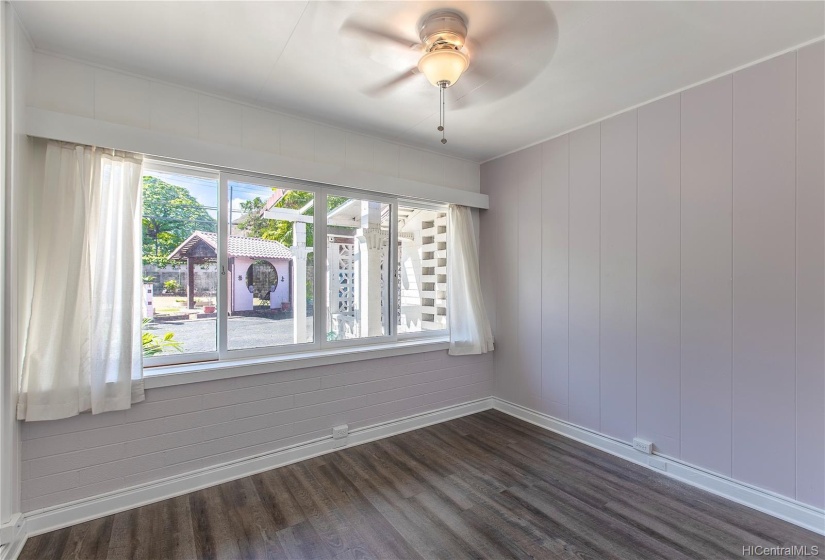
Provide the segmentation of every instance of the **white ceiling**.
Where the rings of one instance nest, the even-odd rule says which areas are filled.
[[[13,2],[37,49],[53,52],[216,93],[339,126],[480,161],[498,156],[818,37],[825,35],[825,2],[460,2]],[[416,62],[417,55],[384,42],[372,43],[340,31],[347,19],[385,28],[417,42],[416,23],[424,13],[447,5],[467,15],[470,38],[494,36],[519,55],[511,59],[509,69],[527,67],[535,77],[527,84],[495,79],[486,83],[471,69],[454,88],[462,95],[484,83],[461,101],[479,101],[447,113],[447,146],[440,145],[437,130],[437,91],[420,74],[383,98],[370,97],[363,90],[393,77]]]

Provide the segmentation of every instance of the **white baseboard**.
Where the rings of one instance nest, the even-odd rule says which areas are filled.
[[[264,454],[206,468],[86,499],[26,513],[26,535],[33,536],[170,498],[335,451],[345,447],[358,445],[492,408],[492,398],[485,398],[366,427],[352,430],[343,445],[336,447],[336,441],[330,436],[287,447]]]
[[[16,559],[22,550],[27,538],[27,528],[26,517],[19,513],[13,515],[8,523],[1,526],[0,530],[3,536],[2,541],[3,545],[0,548],[0,560],[12,560]]]
[[[766,491],[663,455],[647,455],[637,451],[629,444],[504,400],[493,397],[493,408],[523,420],[606,452],[717,495],[820,534],[825,535],[825,511],[806,505],[794,500]]]
[[[335,447],[337,442],[330,437],[325,437],[255,456],[70,503],[27,513],[9,545],[3,547],[0,560],[15,560],[28,537],[131,509],[335,451],[341,448],[354,446],[493,408],[518,418],[728,499],[821,534],[825,534],[825,512],[789,499],[660,455],[648,456],[635,451],[631,445],[504,400],[490,397],[353,430],[349,434],[343,446]]]

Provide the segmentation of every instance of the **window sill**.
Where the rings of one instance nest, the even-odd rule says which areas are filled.
[[[252,375],[328,365],[342,363],[410,354],[445,350],[449,348],[449,340],[445,337],[416,339],[366,346],[349,347],[318,351],[287,354],[254,358],[153,367],[144,370],[144,387],[148,389]]]

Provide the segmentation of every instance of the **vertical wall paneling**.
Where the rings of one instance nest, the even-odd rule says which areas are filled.
[[[500,207],[491,205],[488,209],[479,211],[479,263],[481,282],[487,314],[494,336],[498,332],[496,319],[497,283],[498,233],[498,216]],[[481,172],[481,184],[486,185],[492,185],[499,184],[497,171],[501,163],[497,160],[484,166]],[[485,193],[491,201],[497,199],[502,189],[492,189]],[[498,343],[496,339],[495,343],[496,347]]]
[[[519,207],[517,194],[520,190],[522,154],[518,153],[501,160],[499,171],[507,187],[496,199],[501,206],[498,225],[499,231],[496,278],[497,294],[496,320],[498,325],[495,356],[496,369],[501,375],[502,396],[510,400],[517,401],[520,395],[518,381],[520,369],[519,343],[520,327],[518,320],[518,299],[511,300],[509,295],[516,295],[520,273],[518,268],[519,218],[518,213]]]
[[[638,109],[638,182],[637,231],[637,434],[655,443],[658,451],[674,457],[679,457],[680,306],[680,99],[677,94]]]
[[[314,153],[316,162],[345,166],[347,161],[346,150],[347,137],[345,132],[342,130],[321,125],[315,125],[314,130]]]
[[[286,156],[304,160],[314,160],[315,148],[314,128],[311,123],[289,117],[283,117],[280,122],[281,142],[281,154]]]
[[[199,124],[198,137],[202,140],[215,143],[237,146],[242,145],[242,106],[225,100],[205,95],[198,95],[198,106]]]
[[[797,131],[796,280],[796,444],[797,499],[821,508],[825,507],[825,406],[825,272],[825,141],[825,115],[823,111],[825,95],[825,44],[821,42],[802,49],[798,52]]]
[[[680,356],[681,384],[681,458],[685,461],[725,475],[731,475],[732,335],[732,78],[727,76],[689,90],[681,94],[681,344]]]
[[[365,136],[352,133],[347,133],[346,138],[346,166],[354,169],[358,169],[366,171],[373,171],[373,163],[374,159],[373,148],[374,143],[372,139]]]
[[[568,412],[570,421],[581,426],[597,430],[600,426],[599,364],[599,271],[600,219],[600,125],[596,124],[569,134],[569,257],[569,403]]]
[[[520,363],[519,378],[520,391],[532,403],[537,404],[541,401],[542,384],[542,256],[541,251],[542,229],[542,147],[538,145],[520,152],[521,161],[519,171],[518,191],[515,200],[518,205],[518,243],[515,249],[518,259],[518,320],[519,326],[518,351]]]
[[[637,118],[636,111],[630,111],[604,121],[601,126],[601,165],[600,290],[600,378],[601,432],[627,441],[635,437],[636,429],[636,218]]]
[[[94,94],[95,118],[129,126],[148,129],[150,125],[150,107],[151,97],[149,80],[126,75],[101,69],[95,69],[95,75]]]
[[[280,120],[277,114],[251,107],[244,106],[242,109],[242,145],[247,148],[270,153],[280,153]]]
[[[373,160],[373,170],[377,173],[392,177],[399,177],[400,151],[399,145],[393,144],[386,142],[375,141],[373,148],[374,153]]]
[[[150,129],[186,137],[198,137],[198,109],[197,94],[193,91],[156,82],[152,82],[150,86]]]
[[[795,495],[795,289],[795,235],[796,53],[789,53],[736,73],[733,77],[733,124],[733,274],[734,288],[733,313],[733,477],[786,495]]]
[[[653,441],[659,453],[820,508],[825,507],[825,235],[825,42],[819,41],[541,144],[541,198],[535,198],[528,179],[535,170],[532,147],[483,165],[482,187],[497,218],[483,222],[481,252],[488,284],[495,280],[496,396],[628,442],[636,435]],[[528,302],[541,299],[541,397],[533,389],[535,314]],[[535,203],[541,203],[540,246],[535,246]],[[530,253],[540,254],[540,295],[531,282],[537,266]]]
[[[543,144],[542,149],[541,250],[542,264],[542,398],[552,409],[549,413],[562,419],[567,419],[568,387],[568,335],[569,255],[568,249],[569,237],[569,136],[564,136]]]
[[[36,53],[33,59],[32,82],[28,92],[30,104],[43,109],[85,117],[94,118],[95,114],[94,90],[95,86],[95,67],[64,59],[50,56],[43,56]]]
[[[496,381],[500,397],[517,401],[511,380],[517,373],[518,354],[516,348],[518,337],[518,327],[514,309],[518,302],[508,305],[508,294],[514,294],[513,286],[517,283],[517,260],[514,256],[517,230],[515,219],[516,199],[513,195],[516,188],[516,181],[513,174],[518,172],[517,156],[496,160],[485,166],[485,178],[489,185],[507,185],[507,189],[499,188],[489,190],[490,208],[481,212],[480,251],[480,266],[486,278],[485,282],[494,295],[493,303],[488,305],[493,323],[495,343],[494,361],[496,369],[500,374]]]

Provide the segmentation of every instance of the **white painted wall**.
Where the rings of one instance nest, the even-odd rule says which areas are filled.
[[[347,423],[351,429],[490,396],[493,389],[493,356],[448,357],[446,351],[440,351],[168,387],[146,390],[146,401],[124,411],[94,415],[86,414],[61,421],[25,423],[22,427],[22,512],[28,512],[124,488],[266,452],[331,434],[332,426]]]
[[[20,512],[20,449],[19,426],[15,418],[17,397],[16,352],[18,342],[16,318],[16,306],[9,296],[13,277],[18,274],[16,254],[12,247],[17,248],[16,240],[10,235],[10,230],[21,217],[10,210],[14,207],[15,191],[22,186],[27,175],[30,148],[30,144],[25,134],[25,105],[32,66],[32,51],[27,37],[14,12],[7,3],[2,3],[2,44],[0,48],[3,58],[4,113],[3,118],[3,171],[0,207],[3,211],[0,219],[4,251],[2,259],[2,303],[0,309],[2,340],[0,344],[0,447],[0,522],[5,523],[13,513]]]
[[[368,172],[387,177],[405,179],[474,192],[479,191],[479,163],[443,155],[293,117],[285,114],[137,76],[106,69],[81,62],[37,52],[34,56],[33,82],[28,101],[29,106],[54,112],[163,133],[179,138],[196,139],[223,146],[233,146],[303,161],[340,166],[345,169]]]
[[[296,370],[147,390],[147,401],[127,411],[50,422],[22,424],[22,502],[14,510],[28,512],[81,499],[302,442],[329,433],[333,425],[364,426],[492,395],[493,356],[451,358],[441,351]],[[34,53],[32,87],[27,97],[29,107],[85,121],[116,125],[119,131],[147,130],[162,134],[169,145],[192,140],[209,145],[215,154],[239,148],[270,155],[273,160],[301,162],[304,169],[365,171],[382,181],[395,178],[478,193],[479,187],[479,164],[345,131],[214,96],[41,53]],[[72,129],[63,131],[67,140],[74,139]]]
[[[825,74],[825,45],[821,41],[483,165],[481,190],[490,196],[490,210],[481,211],[481,267],[490,309],[494,309],[496,396],[629,443],[635,435],[654,441],[659,453],[819,508],[825,507],[825,178]]]

